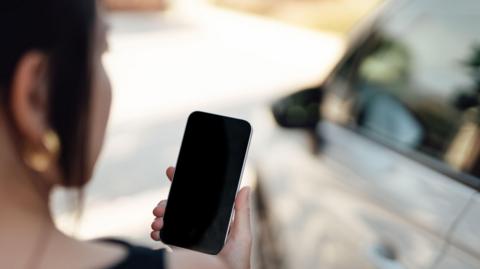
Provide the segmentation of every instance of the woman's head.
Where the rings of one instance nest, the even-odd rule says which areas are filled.
[[[62,0],[16,0],[0,2],[0,84],[1,132],[8,132],[20,160],[24,160],[26,152],[47,150],[42,142],[45,135],[51,131],[57,134],[61,145],[61,150],[58,157],[45,172],[49,181],[53,179],[66,186],[82,186],[90,176],[95,162],[101,148],[110,104],[110,86],[101,61],[101,56],[105,49],[105,28],[98,18],[95,0],[66,1]]]

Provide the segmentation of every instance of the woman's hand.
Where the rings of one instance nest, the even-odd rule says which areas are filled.
[[[156,241],[160,241],[160,230],[162,229],[163,225],[163,218],[165,211],[167,200],[161,200],[153,210],[153,214],[155,218],[151,225],[152,230],[151,234],[151,238]],[[175,171],[175,167],[168,167],[166,171],[167,178],[171,181],[173,180],[173,176]]]
[[[252,240],[250,218],[250,187],[244,187],[238,192],[235,202],[235,212],[226,243],[221,252],[216,256],[207,255],[192,251],[184,250],[174,251],[171,260],[172,268],[191,268],[202,268],[200,262],[204,260],[207,269],[210,264],[212,268],[221,268],[244,269],[250,268],[250,261]],[[167,201],[163,200],[154,208],[153,213],[156,218],[152,223],[151,227],[153,231],[151,233],[151,238],[156,241],[160,240],[160,231],[163,226],[163,218]],[[172,181],[175,168],[169,167],[166,172],[168,179]]]

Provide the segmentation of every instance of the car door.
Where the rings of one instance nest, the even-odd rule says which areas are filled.
[[[322,107],[323,121],[316,127],[316,134],[321,146],[315,154],[305,150],[305,145],[280,136],[268,152],[269,158],[260,164],[263,170],[262,179],[271,195],[278,221],[275,226],[274,232],[284,245],[287,268],[431,268],[441,263],[443,255],[450,249],[447,240],[475,194],[477,168],[472,160],[478,147],[475,143],[476,104],[478,91],[476,41],[478,28],[468,26],[475,24],[464,16],[476,3],[472,0],[463,0],[454,4],[446,0],[438,1],[417,1],[383,20],[373,30],[368,39],[351,53],[326,84],[327,90]],[[294,141],[307,141],[299,137]]]
[[[441,269],[458,268],[471,269],[480,268],[480,235],[477,227],[480,220],[480,195],[476,193],[462,218],[455,227],[449,239],[450,244],[435,268]]]
[[[446,240],[450,235],[451,229],[456,228],[451,242],[462,241],[467,254],[478,246],[478,237],[472,236],[473,220],[459,220],[473,196],[478,185],[478,166],[476,160],[479,151],[478,136],[478,74],[480,53],[478,39],[480,32],[475,26],[480,22],[477,1],[463,0],[454,4],[448,1],[426,1],[418,5],[412,4],[404,11],[397,14],[373,33],[372,37],[356,53],[330,82],[331,91],[327,94],[323,112],[331,122],[324,122],[319,127],[319,133],[325,142],[323,149],[324,159],[334,163],[339,178],[347,189],[356,189],[349,199],[369,200],[358,209],[364,221],[358,224],[372,237],[366,239],[373,247],[367,250],[367,257],[375,268],[423,268],[436,266],[443,257],[443,263],[450,265],[440,268],[470,268],[471,261],[450,266],[453,259],[443,256],[446,252]],[[351,245],[349,253],[366,251]],[[479,217],[473,208],[469,218]],[[449,251],[458,253],[458,248],[450,245]],[[344,221],[345,227],[352,226],[352,222]],[[458,221],[465,226],[454,226]],[[384,214],[373,213],[378,210]]]
[[[473,1],[463,5],[463,11],[456,21],[456,25],[461,26],[462,30],[457,27],[457,33],[463,33],[463,36],[475,36],[475,38],[471,38],[462,41],[468,49],[467,56],[463,63],[464,67],[469,73],[472,78],[472,83],[463,89],[459,103],[462,104],[467,115],[455,139],[457,148],[469,148],[469,154],[462,159],[463,163],[468,173],[473,179],[473,188],[480,191],[480,111],[479,98],[480,80],[478,76],[480,68],[480,39],[478,38],[480,31],[477,27],[470,26],[480,24],[480,3]],[[448,238],[448,245],[443,254],[436,267],[437,269],[458,268],[480,268],[480,234],[477,228],[480,217],[480,194],[477,192],[472,198],[468,206],[464,211],[461,217],[452,228]]]

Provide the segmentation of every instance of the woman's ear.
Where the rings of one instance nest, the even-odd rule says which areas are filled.
[[[10,99],[12,117],[15,126],[18,130],[20,135],[25,139],[25,142],[37,145],[41,142],[43,136],[49,128],[48,117],[48,60],[46,55],[37,51],[32,51],[23,55],[16,67],[11,88],[11,101]]]

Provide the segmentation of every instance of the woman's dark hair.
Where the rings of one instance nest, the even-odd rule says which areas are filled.
[[[87,160],[88,153],[87,149],[89,105],[92,75],[92,55],[96,10],[96,4],[94,0],[1,0],[0,5],[0,106],[10,118],[10,106],[12,81],[17,64],[23,55],[30,51],[39,51],[48,56],[48,83],[49,87],[48,112],[51,127],[56,131],[62,144],[59,160],[65,186],[79,186],[85,181]]]

